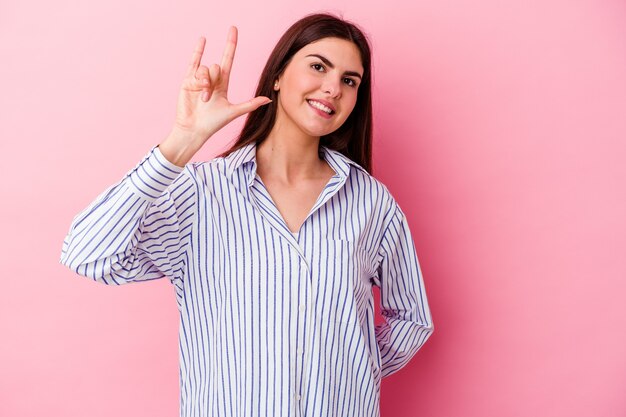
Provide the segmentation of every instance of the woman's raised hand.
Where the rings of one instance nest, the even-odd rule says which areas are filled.
[[[213,64],[208,67],[200,64],[206,41],[204,37],[200,38],[193,55],[180,91],[178,99],[175,123],[171,133],[158,147],[167,159],[179,166],[184,166],[211,136],[233,120],[246,113],[250,112],[271,101],[268,97],[259,96],[245,102],[237,104],[230,103],[227,97],[229,79],[237,42],[237,27],[230,26],[221,64]]]

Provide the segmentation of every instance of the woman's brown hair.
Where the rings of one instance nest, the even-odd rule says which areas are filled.
[[[318,13],[308,15],[294,23],[281,37],[271,53],[260,77],[255,96],[265,96],[271,98],[273,102],[262,106],[247,114],[245,123],[236,141],[229,149],[218,156],[224,156],[252,142],[259,144],[267,138],[275,122],[277,107],[277,93],[273,88],[274,81],[280,76],[295,53],[308,44],[327,37],[335,37],[353,42],[359,50],[364,72],[358,91],[355,106],[343,125],[332,133],[320,137],[320,144],[341,153],[361,166],[372,174],[371,148],[372,144],[371,62],[371,49],[367,37],[355,24],[328,13]]]

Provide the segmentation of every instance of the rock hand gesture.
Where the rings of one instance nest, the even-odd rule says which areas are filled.
[[[184,166],[212,135],[236,118],[272,101],[267,97],[259,96],[238,104],[230,103],[227,97],[230,73],[237,43],[237,30],[236,26],[230,26],[222,59],[221,65],[213,64],[208,67],[200,64],[206,42],[205,38],[201,37],[194,52],[179,94],[175,122],[173,129],[166,139],[159,145],[159,149],[168,160],[179,166]]]

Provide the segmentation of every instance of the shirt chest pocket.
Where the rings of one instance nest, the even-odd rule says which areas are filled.
[[[365,251],[359,248],[355,242],[345,240],[325,239],[321,242],[316,265],[319,271],[314,271],[314,283],[317,289],[317,312],[325,320],[346,324],[352,324],[363,320],[367,305],[371,300],[372,295],[367,257]]]

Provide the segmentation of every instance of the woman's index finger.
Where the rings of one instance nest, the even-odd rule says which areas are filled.
[[[230,74],[235,52],[237,42],[238,34],[237,28],[235,26],[231,26],[228,33],[227,40],[224,51],[221,63],[221,68],[226,75]]]
[[[200,65],[201,59],[203,54],[206,41],[205,37],[200,37],[200,38],[194,51],[192,57],[188,70],[188,76],[194,76],[197,70]]]

